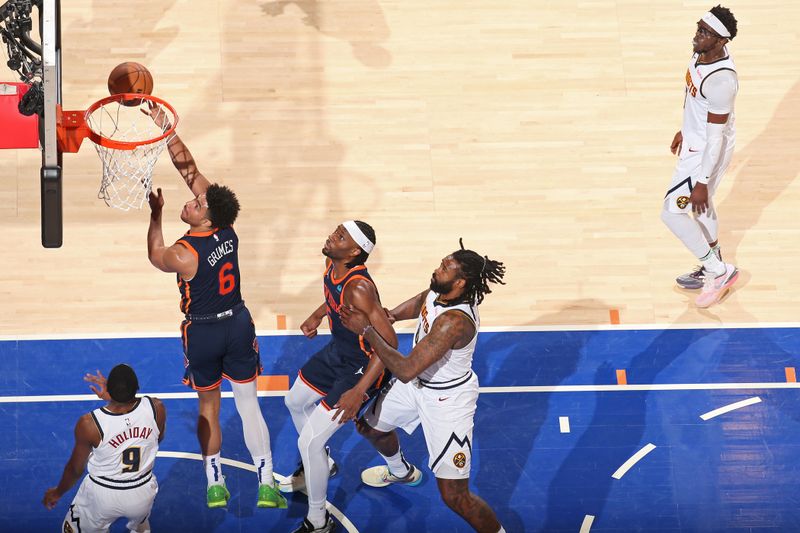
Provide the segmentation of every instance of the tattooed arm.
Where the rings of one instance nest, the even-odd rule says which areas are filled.
[[[456,346],[462,346],[469,342],[475,334],[475,324],[465,315],[459,311],[449,311],[438,317],[433,324],[431,332],[418,343],[407,357],[389,345],[371,325],[367,316],[348,306],[342,306],[342,318],[345,325],[353,331],[364,331],[364,337],[370,344],[380,359],[396,378],[405,383],[417,377],[420,373],[439,360],[452,348]]]

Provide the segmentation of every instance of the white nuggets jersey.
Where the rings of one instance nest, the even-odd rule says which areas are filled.
[[[725,144],[732,145],[735,139],[735,125],[733,105],[733,99],[738,89],[738,81],[735,64],[725,48],[725,57],[708,64],[698,63],[699,55],[695,53],[691,59],[685,77],[685,95],[682,130],[683,142],[681,153],[681,157],[687,157],[694,153],[700,153],[705,149],[707,130],[707,116],[709,112],[717,114],[730,114],[724,133]],[[723,95],[721,99],[709,94],[707,90],[710,85],[718,86],[720,82]],[[713,84],[708,80],[711,76],[715,76]]]
[[[418,377],[419,381],[430,388],[454,387],[469,380],[472,374],[471,367],[472,359],[477,341],[480,320],[477,306],[464,303],[449,305],[436,301],[440,295],[433,291],[429,291],[424,304],[421,310],[415,335],[413,341],[414,346],[424,338],[430,331],[435,320],[444,313],[450,311],[459,311],[465,314],[475,325],[475,334],[471,341],[464,347],[459,349],[451,349],[439,360],[423,371]]]
[[[156,420],[155,406],[149,397],[145,396],[139,399],[138,403],[132,411],[122,414],[113,413],[103,408],[94,409],[91,414],[101,433],[101,442],[92,452],[88,462],[88,472],[93,481],[102,486],[113,488],[134,488],[149,481],[158,449],[159,431]]]

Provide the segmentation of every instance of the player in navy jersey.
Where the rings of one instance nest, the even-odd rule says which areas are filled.
[[[259,484],[257,506],[286,508],[286,500],[279,492],[273,477],[269,432],[258,404],[256,379],[261,369],[255,327],[249,311],[242,300],[238,255],[238,238],[232,226],[241,208],[235,194],[227,187],[212,183],[199,171],[191,154],[178,136],[174,135],[168,144],[171,159],[195,197],[184,205],[180,217],[190,227],[185,235],[169,247],[165,246],[162,231],[162,211],[164,200],[160,188],[149,196],[151,216],[148,234],[148,257],[154,266],[162,271],[176,273],[181,298],[180,307],[186,318],[181,325],[185,367],[184,383],[198,392],[199,414],[197,432],[208,482],[207,503],[209,507],[225,507],[230,496],[221,473],[220,453],[222,436],[219,421],[220,387],[223,376],[231,382],[237,410],[242,420],[245,442],[256,466]],[[165,114],[153,106],[150,115],[159,126],[164,126]]]
[[[323,279],[324,301],[300,327],[307,338],[313,338],[323,318],[327,315],[331,332],[331,340],[324,348],[312,356],[301,369],[285,400],[299,435],[298,443],[302,464],[292,477],[281,483],[281,490],[288,492],[306,489],[309,505],[307,517],[294,533],[312,532],[321,533],[332,531],[335,525],[325,507],[328,479],[336,470],[326,451],[325,444],[343,423],[355,419],[362,405],[388,381],[389,376],[378,358],[374,357],[370,346],[361,336],[346,329],[341,323],[339,312],[342,305],[352,305],[366,314],[386,341],[392,346],[397,347],[397,337],[381,304],[377,289],[364,264],[376,242],[374,230],[366,223],[359,221],[347,221],[340,225],[327,239],[322,252],[328,259]]]

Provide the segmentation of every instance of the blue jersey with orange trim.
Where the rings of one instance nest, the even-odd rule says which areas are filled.
[[[185,314],[203,315],[220,313],[229,310],[242,301],[240,287],[240,274],[238,262],[238,238],[233,228],[229,227],[196,233],[188,232],[176,242],[193,252],[198,261],[197,272],[191,280],[185,280],[178,274],[177,281],[181,296],[180,309]]]
[[[350,331],[342,324],[339,312],[345,287],[350,282],[356,279],[365,279],[374,285],[374,282],[370,276],[365,265],[359,265],[352,268],[339,280],[334,277],[332,262],[328,267],[323,278],[324,294],[330,329],[338,350],[345,353],[357,353],[368,357],[372,350],[368,343],[361,336]]]

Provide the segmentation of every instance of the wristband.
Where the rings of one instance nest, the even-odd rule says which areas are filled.
[[[367,324],[369,325],[365,326],[360,335],[360,336],[364,337],[369,329],[373,329],[373,327],[371,324]]]

